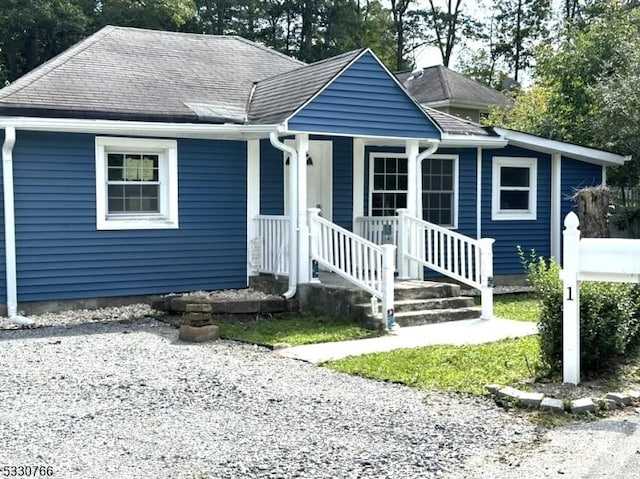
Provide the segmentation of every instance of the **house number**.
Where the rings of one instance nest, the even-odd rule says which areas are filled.
[[[574,299],[572,297],[572,287],[568,287],[568,296],[567,300],[569,301],[573,301]]]

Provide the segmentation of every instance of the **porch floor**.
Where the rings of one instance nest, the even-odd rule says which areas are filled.
[[[438,345],[458,345],[487,343],[509,338],[517,338],[537,334],[537,327],[535,323],[494,318],[489,320],[477,319],[453,321],[442,323],[402,328],[389,335],[375,338],[298,346],[277,350],[276,353],[282,356],[317,364],[332,360],[378,352],[385,352],[398,349]]]

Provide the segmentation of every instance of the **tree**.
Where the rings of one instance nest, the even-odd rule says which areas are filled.
[[[520,81],[522,72],[531,66],[535,49],[541,40],[547,36],[548,32],[547,26],[551,15],[551,9],[550,0],[499,0],[495,5],[496,32],[497,36],[496,51],[510,68],[516,82]]]
[[[395,32],[396,46],[396,55],[394,69],[398,71],[405,69],[408,66],[405,57],[407,42],[407,16],[408,10],[414,0],[390,0],[391,6],[391,10]]]

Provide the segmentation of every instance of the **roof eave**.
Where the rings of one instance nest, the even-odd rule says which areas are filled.
[[[13,127],[19,130],[71,133],[108,134],[132,136],[165,136],[199,138],[231,138],[242,139],[267,137],[271,131],[279,131],[280,125],[242,125],[230,123],[224,124],[190,123],[154,122],[119,120],[56,118],[6,116],[0,116],[0,128]]]
[[[498,127],[492,129],[498,134],[507,140],[510,144],[550,154],[559,153],[567,157],[595,164],[607,166],[615,166],[622,165],[627,161],[631,160],[631,155],[626,156],[600,150],[594,148],[586,147],[540,137],[526,133],[516,131]]]
[[[501,148],[506,146],[508,142],[504,137],[490,137],[478,135],[445,134],[442,135],[440,146],[441,148],[454,147],[464,147],[468,148],[472,147],[474,148],[478,147],[485,148]]]

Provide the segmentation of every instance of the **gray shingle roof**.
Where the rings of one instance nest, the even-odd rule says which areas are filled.
[[[252,99],[248,117],[251,124],[268,124],[279,123],[287,118],[316,94],[330,81],[343,70],[365,50],[361,49],[324,60],[257,82]]]
[[[487,128],[475,123],[440,111],[429,107],[423,107],[423,108],[432,120],[439,126],[443,133],[455,135],[461,135],[493,137],[499,137],[491,128]]]
[[[13,115],[47,116],[216,123],[229,122],[243,123],[246,119],[246,108],[254,82],[300,67],[303,63],[239,37],[177,33],[108,26],[24,76],[0,91],[0,114]]]
[[[495,106],[507,106],[511,102],[506,96],[499,92],[466,77],[442,65],[438,65],[422,69],[422,75],[412,75],[412,72],[404,72],[396,73],[396,77],[413,97],[421,104],[426,104],[448,100],[452,102],[473,103],[478,103]]]

